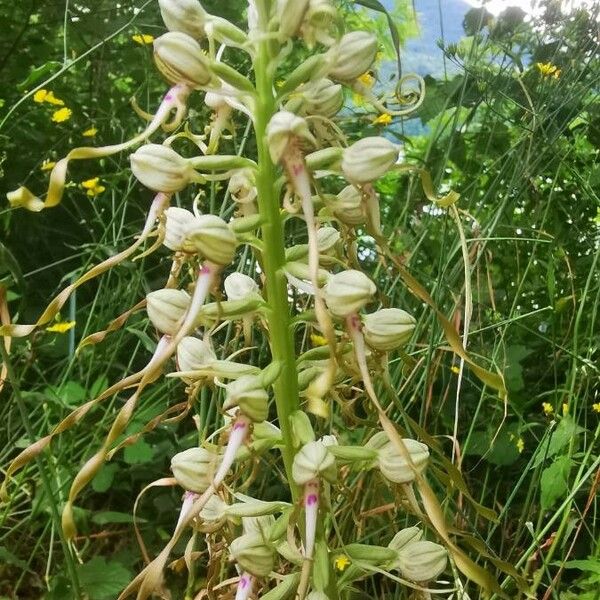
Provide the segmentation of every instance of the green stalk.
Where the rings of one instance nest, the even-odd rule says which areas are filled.
[[[269,323],[269,332],[272,360],[281,362],[282,370],[273,387],[279,424],[282,433],[283,443],[282,451],[286,474],[294,501],[298,498],[299,492],[292,479],[292,465],[294,450],[289,416],[300,407],[294,342],[292,334],[290,308],[288,300],[287,281],[284,273],[285,257],[284,232],[279,199],[275,186],[277,174],[269,153],[266,134],[266,128],[276,109],[269,55],[269,40],[260,41],[254,68],[257,93],[255,131],[258,154],[258,170],[256,178],[259,211],[264,220],[262,228],[263,254],[263,266],[267,299],[271,312]],[[257,2],[262,33],[266,33],[268,26],[268,1]]]

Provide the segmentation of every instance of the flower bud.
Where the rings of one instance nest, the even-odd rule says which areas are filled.
[[[423,533],[418,527],[412,526],[414,527],[405,528],[399,531],[392,539],[389,543],[388,547],[398,551],[405,546],[410,543],[418,541],[421,539]]]
[[[327,202],[328,205],[335,217],[344,224],[352,226],[364,224],[366,220],[365,210],[362,193],[353,185],[348,185],[339,192],[332,200]]]
[[[219,458],[217,454],[210,451],[204,448],[194,447],[174,455],[171,460],[171,469],[175,478],[180,485],[187,490],[199,493],[203,493],[211,484],[214,476]]]
[[[241,377],[226,386],[226,397],[222,407],[225,411],[237,406],[243,414],[254,422],[262,422],[268,417],[268,394],[262,385],[259,377],[251,375]]]
[[[272,160],[276,163],[280,161],[288,146],[295,139],[308,141],[312,145],[316,145],[316,140],[310,132],[306,121],[301,117],[287,111],[279,111],[273,115],[267,127],[267,139]]]
[[[360,184],[371,182],[383,175],[397,162],[399,155],[399,147],[383,137],[374,136],[361,139],[344,150],[341,168],[344,175],[348,181]]]
[[[148,144],[141,147],[129,157],[133,174],[143,185],[154,191],[168,193],[174,193],[182,190],[195,178],[195,171],[188,161],[169,147],[157,144]]]
[[[294,457],[292,469],[292,475],[294,480],[297,485],[303,485],[308,482],[319,477],[323,477],[327,480],[331,482],[335,481],[337,475],[336,470],[335,459],[326,446],[320,441],[313,441],[304,445]]]
[[[242,516],[242,529],[244,534],[259,533],[265,542],[270,540],[270,533],[271,529],[275,523],[275,517],[270,513],[276,511],[272,511],[261,515],[251,516]],[[241,496],[249,501],[239,504],[250,504],[253,499],[243,495]]]
[[[234,172],[229,181],[228,190],[232,197],[236,202],[244,204],[256,200],[257,195],[254,174],[250,169],[241,169]]]
[[[304,114],[311,115],[321,115],[328,118],[332,117],[343,107],[344,97],[342,86],[333,82],[329,79],[323,78],[308,86],[303,92],[303,102],[301,110]]]
[[[342,318],[357,312],[370,301],[376,292],[376,286],[364,273],[354,270],[345,270],[330,276],[328,282],[323,288],[325,301],[329,310],[334,316]]]
[[[225,518],[228,505],[216,494],[211,496],[204,507],[200,512],[199,515],[202,520],[206,522],[216,522]]]
[[[338,15],[336,8],[330,0],[309,0],[309,5],[301,27],[301,34],[308,48],[313,49],[317,42],[329,47],[335,42],[336,26],[336,22]]]
[[[333,64],[328,73],[331,78],[346,83],[350,83],[369,70],[375,59],[378,47],[377,38],[372,34],[362,31],[354,31],[344,35],[335,47],[331,49],[333,60]]]
[[[237,240],[234,234],[230,229],[225,221],[216,215],[208,214],[197,217],[194,221],[190,223],[186,230],[185,241],[186,248],[193,248],[207,259],[212,262],[218,265],[226,265],[232,262],[237,244]]]
[[[204,26],[207,16],[206,12],[197,0],[159,0],[159,4],[161,15],[166,27],[171,31],[182,32],[196,39],[200,39],[205,37],[204,30]]]
[[[179,251],[183,250],[186,228],[195,221],[196,217],[191,211],[177,207],[169,207],[164,213],[166,218],[165,227],[165,233],[163,243],[169,249],[175,251]]]
[[[386,308],[364,316],[363,319],[365,340],[374,349],[386,352],[402,346],[406,344],[410,338],[415,327],[416,321],[410,314],[403,310],[395,308]]]
[[[185,84],[194,89],[198,89],[209,84],[213,77],[209,69],[209,63],[197,41],[188,34],[176,31],[171,31],[154,40],[154,59],[158,69],[168,82],[172,84]]]
[[[299,29],[309,4],[309,0],[279,0],[277,4],[277,10],[279,21],[279,31],[280,39],[284,41],[295,36]]]
[[[428,541],[415,541],[404,546],[398,552],[398,556],[395,566],[406,579],[421,582],[432,580],[436,578],[443,572],[446,567],[447,561],[447,552],[445,548],[438,544]]]
[[[273,570],[275,558],[273,550],[271,546],[267,544],[260,533],[248,533],[233,540],[229,548],[232,559],[236,561],[242,570],[246,571],[257,577],[266,577]]]
[[[181,321],[189,307],[191,299],[188,293],[183,290],[171,289],[160,289],[147,294],[146,298],[147,304],[146,309],[150,320],[156,329],[163,334],[172,335],[176,334]]]
[[[317,244],[319,253],[326,254],[333,251],[340,240],[340,233],[335,227],[325,226],[317,229]]]
[[[367,442],[366,447],[376,449],[378,452],[377,465],[383,475],[392,482],[401,483],[407,483],[413,481],[417,473],[422,473],[426,468],[429,456],[429,452],[428,447],[424,444],[415,440],[406,438],[401,440],[410,456],[412,465],[406,459],[403,453],[390,441],[385,432],[378,432]]]
[[[187,336],[182,338],[177,347],[177,363],[180,371],[192,371],[201,369],[216,360],[216,356],[210,344],[201,339],[195,337]]]
[[[227,276],[224,281],[224,287],[227,298],[232,301],[247,299],[249,296],[260,297],[260,289],[257,283],[250,277],[242,273],[234,272]]]

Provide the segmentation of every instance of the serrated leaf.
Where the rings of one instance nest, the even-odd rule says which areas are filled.
[[[80,584],[84,592],[89,596],[89,600],[112,600],[117,597],[118,593],[128,584],[131,579],[131,572],[121,563],[112,561],[108,563],[104,557],[96,556],[90,561],[82,565],[78,566],[78,572]]]
[[[540,502],[543,510],[549,509],[561,498],[565,496],[568,490],[568,478],[572,463],[570,456],[561,456],[543,471],[541,477],[541,493]]]
[[[125,448],[124,453],[124,460],[129,464],[140,464],[148,462],[153,457],[153,449],[148,443],[143,440],[140,440],[134,444]]]

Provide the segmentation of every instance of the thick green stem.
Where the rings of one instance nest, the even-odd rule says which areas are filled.
[[[280,429],[282,433],[283,445],[282,451],[286,473],[294,500],[298,497],[298,491],[292,480],[293,445],[289,417],[291,413],[299,408],[299,397],[294,343],[291,325],[290,307],[288,299],[287,282],[283,269],[285,262],[284,232],[279,199],[275,185],[277,177],[276,170],[269,153],[266,135],[266,128],[276,109],[272,77],[270,73],[268,40],[260,43],[254,69],[256,78],[257,100],[255,122],[255,130],[258,155],[258,170],[256,180],[259,211],[265,222],[262,227],[263,255],[263,265],[267,298],[271,311],[269,322],[269,329],[272,360],[281,362],[282,372],[273,386]],[[266,28],[267,15],[261,14],[262,25]]]

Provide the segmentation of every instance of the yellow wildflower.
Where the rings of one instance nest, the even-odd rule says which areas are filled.
[[[54,122],[59,123],[63,122],[67,120],[71,117],[72,113],[71,109],[65,107],[55,111],[52,115],[51,120]]]
[[[343,571],[345,570],[347,566],[351,564],[351,562],[347,556],[342,554],[343,555],[338,555],[334,560],[334,564],[335,568],[339,571]]]
[[[552,405],[551,404],[547,402],[543,402],[542,405],[543,410],[544,414],[548,416],[554,413],[554,409]]]
[[[364,85],[369,88],[373,86],[375,81],[374,77],[368,72],[367,72],[365,73],[364,73],[358,77],[358,81],[362,83]]]
[[[81,186],[86,189],[92,189],[98,185],[99,181],[99,177],[97,177],[81,182]]]
[[[550,62],[546,63],[541,63],[537,62],[536,66],[540,73],[544,77],[548,77],[552,76],[556,78],[560,77],[561,70]]]
[[[93,126],[83,131],[82,135],[85,137],[94,137],[97,133],[98,131],[96,127]]]
[[[43,171],[51,170],[55,165],[56,163],[55,161],[51,161],[48,159],[44,159],[40,168]]]
[[[522,453],[524,449],[524,441],[522,437],[519,437],[516,443],[516,446],[519,453]]]
[[[311,341],[314,346],[323,346],[327,345],[327,341],[326,338],[317,334],[312,333],[310,336]]]
[[[100,181],[99,177],[96,177],[82,182],[81,185],[86,191],[86,195],[90,197],[95,197],[107,189],[102,185],[98,182]]]
[[[44,89],[40,89],[34,93],[33,98],[34,102],[39,103],[47,102],[53,105],[60,106],[64,106],[64,101],[54,96],[53,92]]]
[[[454,364],[451,368],[451,371],[456,374],[458,375],[460,372],[460,368],[455,365]]]
[[[154,37],[152,35],[148,34],[136,34],[132,36],[132,40],[141,45],[145,45],[150,44],[154,41]]]
[[[76,323],[75,321],[67,321],[63,322],[58,322],[46,328],[47,331],[52,332],[61,333],[65,333],[74,327]]]
[[[86,195],[89,197],[95,197],[105,191],[105,186],[99,185],[95,187],[86,191]]]
[[[562,412],[563,416],[565,416],[567,415],[569,411],[569,407],[568,403],[563,403],[562,406]]]
[[[39,103],[43,103],[48,93],[48,91],[44,89],[39,89],[41,90],[38,90],[34,93],[33,98],[34,102]]]
[[[48,91],[44,99],[44,101],[50,104],[58,106],[64,106],[64,101],[60,99],[55,97],[52,91]]]
[[[598,413],[600,413],[600,402],[599,402],[592,404],[592,410]]]
[[[372,122],[373,124],[378,125],[388,125],[392,122],[392,118],[390,114],[386,113],[384,113],[376,117]]]

